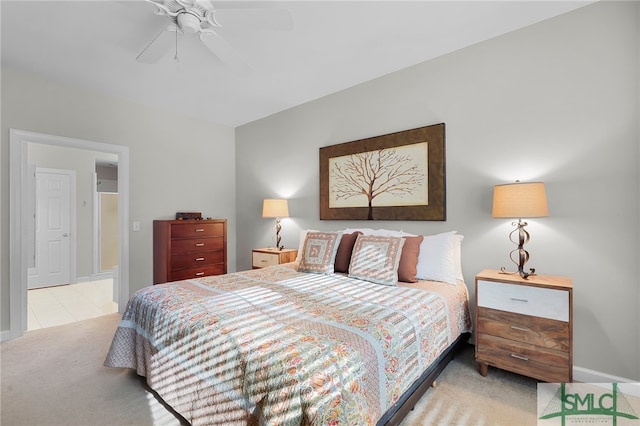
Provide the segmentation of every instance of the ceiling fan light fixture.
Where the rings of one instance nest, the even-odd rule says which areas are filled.
[[[151,64],[156,63],[167,53],[171,50],[175,43],[176,52],[174,59],[178,61],[177,37],[185,33],[198,34],[201,42],[206,46],[211,53],[236,72],[248,73],[251,69],[242,56],[214,30],[230,23],[229,27],[243,27],[248,29],[283,30],[290,30],[293,26],[291,13],[288,9],[272,8],[257,8],[253,6],[246,8],[230,8],[217,11],[213,4],[213,0],[145,0],[155,6],[155,13],[168,18],[172,23],[156,37],[136,58],[139,62]]]
[[[201,27],[201,22],[199,17],[187,11],[185,11],[177,15],[177,23],[179,28],[184,31],[191,33],[196,33],[200,31]]]

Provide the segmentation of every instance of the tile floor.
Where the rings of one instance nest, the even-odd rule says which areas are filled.
[[[113,279],[101,280],[32,290],[28,290],[28,324],[27,331],[66,324],[117,312],[117,304],[112,299],[112,293]]]

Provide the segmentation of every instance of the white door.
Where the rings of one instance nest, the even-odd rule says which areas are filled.
[[[71,255],[70,235],[71,231],[71,189],[75,176],[73,171],[47,169],[47,172],[36,171],[36,202],[35,225],[35,257],[34,268],[29,268],[28,281],[28,288],[33,289],[70,283]]]

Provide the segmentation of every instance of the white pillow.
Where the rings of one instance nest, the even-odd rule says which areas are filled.
[[[304,243],[308,232],[318,232],[317,230],[313,230],[309,229],[307,230],[303,230],[300,232],[299,241],[299,246],[296,259],[295,258],[295,262],[300,262],[301,258],[302,260],[302,255],[304,247]]]
[[[350,234],[356,232],[360,232],[364,235],[373,235],[373,232],[375,232],[375,230],[371,228],[348,228],[344,230],[342,230],[343,234],[347,234],[348,233]]]
[[[457,235],[457,231],[450,231],[455,234],[454,239],[454,258],[456,274],[456,278],[461,281],[464,281],[464,278],[462,270],[461,255],[461,244],[465,236],[458,234]],[[404,233],[404,236],[414,236],[413,234]]]
[[[384,229],[359,228],[348,228],[341,232],[345,233],[344,234],[348,233],[352,233],[358,231],[365,235],[377,236],[390,237],[395,237],[412,236],[412,234],[407,233],[400,230],[400,231]]]
[[[464,238],[465,237],[461,235],[457,234],[455,235],[454,244],[455,249],[454,254],[454,259],[456,271],[456,278],[461,281],[464,281],[464,278],[462,270],[461,261],[461,244]]]
[[[429,236],[425,236],[421,244],[418,259],[416,278],[424,280],[440,281],[448,283],[455,284],[458,273],[456,266],[456,241],[460,241],[456,236],[456,231],[443,233]]]

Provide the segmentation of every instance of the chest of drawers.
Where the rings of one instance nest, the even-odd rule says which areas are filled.
[[[227,224],[226,219],[214,219],[210,220],[154,220],[154,234],[153,238],[154,254],[154,284],[227,273],[227,249],[226,232]]]
[[[297,254],[297,250],[293,249],[284,249],[280,250],[275,248],[265,248],[261,249],[252,249],[252,268],[257,269],[269,266],[292,262],[295,261]]]
[[[476,360],[479,364],[480,374],[487,376],[489,365],[548,382],[572,382],[572,308],[572,282],[570,278],[553,276],[533,275],[524,280],[517,275],[503,274],[495,270],[484,270],[476,276],[476,301],[475,305],[476,333]]]

